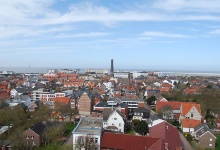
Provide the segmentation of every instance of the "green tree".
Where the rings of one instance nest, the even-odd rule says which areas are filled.
[[[148,123],[147,125],[146,121],[141,120],[143,121],[138,122],[136,126],[134,128],[135,132],[139,133],[141,135],[147,135],[145,134],[149,133]]]
[[[149,104],[147,105],[151,105],[154,100],[155,102],[156,98],[155,96],[152,96],[148,98],[147,97],[146,102]]]

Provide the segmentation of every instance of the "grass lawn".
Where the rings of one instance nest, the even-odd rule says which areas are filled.
[[[125,134],[127,134],[134,135],[134,131],[132,130],[128,130],[130,131],[126,131]]]
[[[216,140],[216,146],[215,150],[220,150],[220,135],[215,135],[217,139]]]
[[[46,147],[41,147],[33,149],[36,150],[59,150],[61,146],[60,143],[53,146],[51,145],[47,145]]]
[[[66,126],[65,133],[64,131],[64,136],[67,136],[73,131],[77,124],[69,123],[67,123]]]
[[[195,141],[190,141],[190,143],[194,149],[195,150],[205,150],[201,147],[200,146],[196,141]]]

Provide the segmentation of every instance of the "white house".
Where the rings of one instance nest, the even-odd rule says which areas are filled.
[[[182,103],[180,109],[180,113],[179,122],[183,121],[181,120],[184,119],[192,119],[201,121],[201,113],[200,104],[192,103]]]
[[[82,149],[85,148],[84,144],[88,144],[87,141],[88,138],[93,141],[93,146],[95,146],[89,149],[101,150],[100,149],[101,140],[102,128],[102,118],[96,117],[82,117],[79,122],[78,124],[72,133],[73,135],[73,149],[76,150]]]
[[[114,109],[116,110],[108,109],[104,109],[103,114],[103,128],[106,130],[110,130],[124,133],[124,123],[125,125],[124,117],[123,113],[119,110],[119,108]]]
[[[10,96],[12,97],[16,97],[14,96],[18,95],[18,92],[14,89],[13,88],[10,92]]]
[[[182,119],[181,130],[182,128],[183,133],[188,133],[193,134],[194,133],[194,129],[199,123],[200,125],[200,120],[188,119]]]

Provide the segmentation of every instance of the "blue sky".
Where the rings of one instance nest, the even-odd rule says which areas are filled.
[[[34,67],[97,68],[110,68],[110,61],[113,57],[116,69],[136,69],[169,70],[189,70],[212,71],[219,71],[220,57],[220,0],[140,0],[136,1],[130,0],[41,0],[0,0],[0,51],[1,55],[0,64],[1,67],[28,67],[29,63]]]

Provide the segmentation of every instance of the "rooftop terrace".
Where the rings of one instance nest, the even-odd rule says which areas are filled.
[[[82,133],[91,134],[101,134],[102,126],[102,118],[94,117],[82,117],[80,121],[77,126],[73,132],[75,134],[84,134]]]

